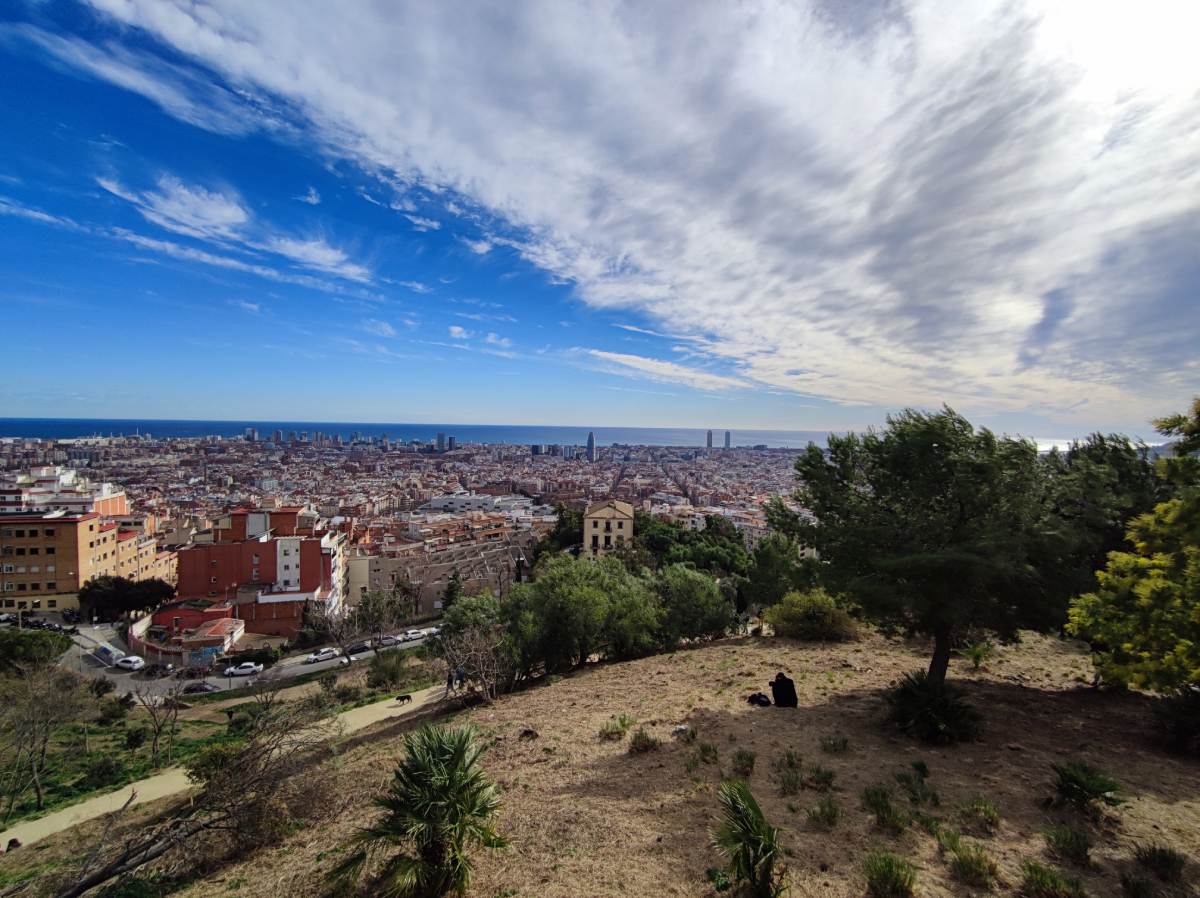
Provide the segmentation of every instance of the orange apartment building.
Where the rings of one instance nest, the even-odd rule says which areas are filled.
[[[119,574],[118,530],[115,523],[107,522],[96,512],[78,514],[60,510],[47,512],[0,512],[0,609],[7,611],[17,610],[52,611],[78,607],[77,593],[83,583],[95,576]]]

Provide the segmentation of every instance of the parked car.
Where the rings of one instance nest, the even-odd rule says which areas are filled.
[[[403,635],[404,641],[411,641],[420,639],[424,636],[424,632],[419,629],[408,629]]]
[[[424,635],[431,638],[440,635],[441,629],[438,625],[424,629]]]
[[[347,647],[347,654],[352,656],[354,655],[368,652],[372,650],[371,642],[360,642]]]
[[[175,672],[175,666],[170,663],[154,663],[145,667],[144,674],[146,677],[157,678],[163,678],[172,676]]]
[[[206,694],[220,691],[220,687],[207,682],[202,681],[189,684],[182,689],[183,694]]]
[[[259,674],[263,671],[264,665],[260,663],[248,662],[243,662],[234,666],[228,667],[224,670],[223,675],[227,677],[232,677],[251,676]]]
[[[302,663],[307,664],[317,663],[334,659],[340,655],[340,650],[334,647],[326,647],[317,650],[307,656]]]
[[[401,640],[395,636],[385,634],[376,638],[373,643],[378,647],[389,647],[397,645]]]
[[[122,669],[132,671],[138,671],[146,666],[146,662],[140,656],[132,655],[128,655],[116,661],[115,665]]]
[[[212,670],[211,666],[185,666],[177,671],[176,676],[181,679],[195,679],[207,677],[211,674]]]

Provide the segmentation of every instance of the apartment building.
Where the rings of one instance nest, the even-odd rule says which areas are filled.
[[[78,607],[77,593],[83,583],[94,577],[119,574],[118,528],[115,523],[105,521],[98,512],[76,514],[58,510],[45,512],[0,512],[0,608],[8,610],[52,611]]]
[[[0,486],[0,513],[20,511],[51,511],[60,510],[78,514],[97,513],[106,517],[117,517],[130,514],[126,492],[109,483],[93,483],[74,469],[53,465],[35,467],[9,476]]]
[[[583,524],[583,549],[585,554],[596,557],[614,549],[632,540],[634,527],[634,508],[629,502],[609,499],[589,505],[585,513]]]

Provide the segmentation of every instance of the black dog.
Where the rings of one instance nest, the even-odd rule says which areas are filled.
[[[396,701],[401,704],[409,703],[413,700],[411,694],[404,694],[396,696]]]

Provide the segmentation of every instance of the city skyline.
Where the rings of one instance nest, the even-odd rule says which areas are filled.
[[[1,323],[10,334],[0,404],[8,416],[253,419],[267,417],[597,426],[861,431],[906,405],[930,409],[946,404],[995,431],[1062,440],[1100,429],[1153,438],[1148,420],[1182,405],[1200,380],[1195,232],[1200,202],[1195,85],[1200,65],[1185,44],[1197,11],[1163,3],[1132,11],[1065,3],[860,6],[818,3],[770,16],[717,4],[681,11],[598,6],[588,18],[538,3],[465,17],[452,6],[289,10],[287,29],[277,8],[216,1],[199,8],[162,0],[18,3],[0,13],[0,65],[10,86],[0,116]]]

